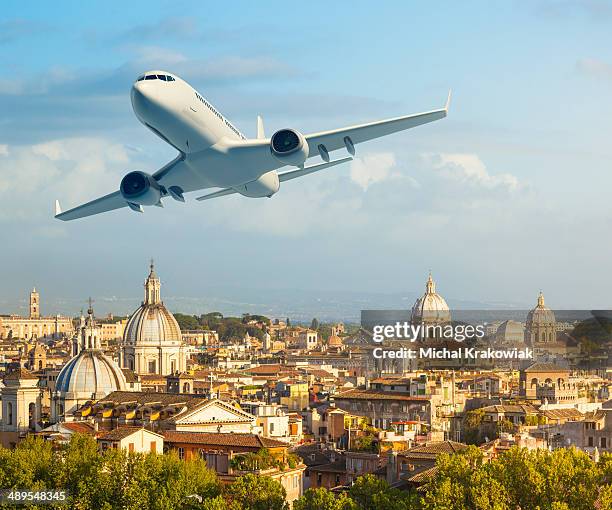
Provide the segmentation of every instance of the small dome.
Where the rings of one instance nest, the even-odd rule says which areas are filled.
[[[426,286],[426,293],[416,301],[412,309],[412,314],[411,319],[412,323],[428,322],[429,323],[445,323],[451,321],[451,316],[449,308],[444,298],[435,292],[435,284],[430,273]]]
[[[68,398],[80,398],[84,399],[91,398],[102,398],[114,391],[126,389],[126,382],[124,374],[116,363],[97,349],[85,349],[70,360],[61,370],[56,381],[56,391]]]
[[[344,344],[343,343],[341,339],[338,335],[334,334],[333,334],[329,337],[328,342],[328,346],[333,347],[340,347]]]
[[[127,323],[124,335],[124,345],[140,345],[144,344],[167,345],[180,345],[182,341],[182,334],[177,321],[164,305],[160,296],[160,281],[155,273],[153,263],[151,263],[149,276],[145,282],[145,299],[137,310],[131,316]]]
[[[545,305],[543,293],[541,291],[538,297],[538,301],[536,307],[529,312],[527,318],[527,324],[529,325],[540,324],[538,325],[550,324],[554,324],[556,321],[555,315],[553,311]]]
[[[524,327],[522,323],[512,320],[507,320],[502,323],[496,330],[496,336],[499,341],[508,342],[522,342],[524,339]]]

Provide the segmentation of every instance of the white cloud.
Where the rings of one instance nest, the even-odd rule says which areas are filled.
[[[429,153],[423,155],[424,160],[430,164],[439,174],[446,178],[456,181],[491,190],[495,189],[510,192],[516,191],[520,186],[517,177],[508,173],[502,173],[493,175],[489,173],[484,163],[477,154],[465,153],[445,153],[433,154]]]
[[[7,156],[8,154],[8,145],[4,144],[0,144],[0,156]]]
[[[52,203],[55,198],[65,199],[67,203],[74,204],[105,193],[116,187],[120,176],[124,172],[129,161],[128,152],[123,145],[115,143],[99,138],[73,138],[26,146],[6,146],[0,161],[0,199],[3,204],[3,214],[0,214],[0,221],[8,221],[30,217],[34,220],[50,213]]]
[[[365,191],[370,185],[387,180],[392,175],[391,171],[395,164],[395,155],[389,151],[384,153],[378,153],[368,154],[361,158],[354,159],[351,163],[351,180],[357,184]]]

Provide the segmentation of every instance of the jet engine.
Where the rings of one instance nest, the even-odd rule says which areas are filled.
[[[234,188],[238,192],[244,196],[252,198],[270,197],[278,191],[280,186],[278,175],[276,171],[269,171],[255,180]]]
[[[161,188],[155,179],[150,175],[141,171],[133,171],[124,176],[120,185],[120,191],[122,195],[128,203],[139,205],[155,205],[159,203],[163,193]]]
[[[309,147],[307,142],[303,135],[297,131],[290,129],[283,129],[276,132],[271,138],[271,142],[270,146],[273,156],[282,163],[289,165],[300,166],[304,164],[309,154]]]

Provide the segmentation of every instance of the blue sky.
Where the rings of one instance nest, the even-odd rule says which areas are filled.
[[[238,303],[242,287],[251,289],[266,303],[266,293],[285,288],[288,309],[302,290],[324,293],[340,290],[381,293],[420,292],[431,268],[445,297],[473,301],[531,304],[541,288],[553,307],[611,307],[611,174],[612,2],[576,1],[406,3],[402,2],[311,2],[302,4],[241,2],[4,2],[0,17],[0,222],[2,232],[0,306],[12,312],[32,284],[41,289],[49,311],[69,311],[64,301],[94,296],[139,297],[148,259],[155,256],[166,296],[199,299],[224,289]],[[267,132],[289,126],[306,132],[441,107],[449,87],[453,89],[453,102],[448,119],[358,147],[358,161],[286,184],[271,201],[232,197],[204,203],[174,204],[139,215],[124,211],[66,224],[52,220],[51,209],[56,197],[66,208],[116,189],[123,174],[135,169],[154,172],[175,154],[133,117],[128,90],[140,71],[163,67],[186,79],[248,135],[254,135],[256,114],[263,114]]]

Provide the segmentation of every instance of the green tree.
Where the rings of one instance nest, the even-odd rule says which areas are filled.
[[[180,313],[175,313],[173,314],[179,325],[182,331],[189,330],[197,330],[201,328],[200,322],[196,316],[191,315],[187,315]]]
[[[252,474],[247,474],[236,479],[236,481],[227,487],[227,495],[230,501],[239,503],[243,506],[245,510],[288,510],[289,507],[285,500],[286,492],[283,486],[277,481],[265,476],[259,476]]]
[[[391,488],[387,482],[378,478],[371,474],[367,474],[358,478],[349,490],[349,496],[356,504],[358,509],[363,510],[409,510],[418,508],[415,497],[407,493]]]
[[[358,508],[356,503],[345,493],[336,495],[324,488],[307,489],[302,497],[295,501],[293,507],[294,510],[355,510]]]

